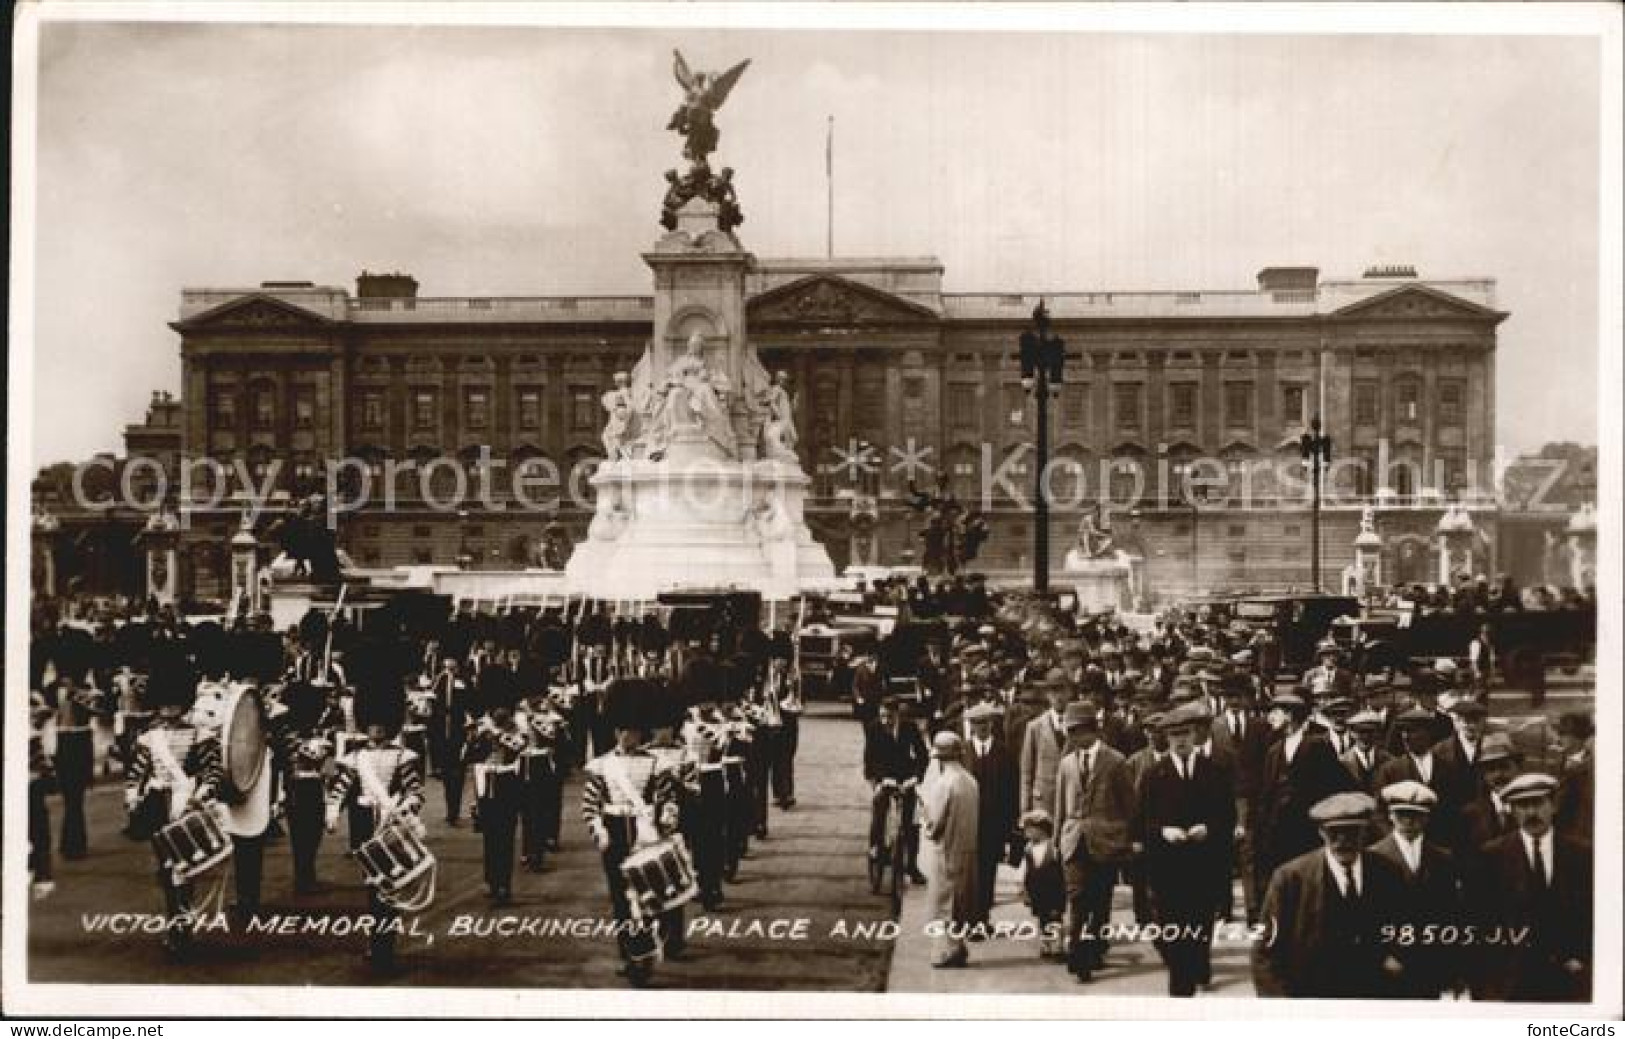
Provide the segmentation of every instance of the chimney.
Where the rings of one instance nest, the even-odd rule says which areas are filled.
[[[1402,264],[1400,265],[1375,265],[1367,268],[1362,276],[1367,279],[1414,279],[1418,277],[1416,270],[1412,265]]]
[[[1262,292],[1312,292],[1317,288],[1318,269],[1313,267],[1269,267],[1259,271],[1257,277],[1258,288]]]
[[[397,272],[375,274],[364,270],[356,279],[356,296],[361,299],[413,299],[417,297],[418,282],[410,275]]]

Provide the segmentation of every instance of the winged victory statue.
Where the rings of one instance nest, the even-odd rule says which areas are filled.
[[[669,121],[667,128],[685,137],[684,156],[697,165],[706,165],[708,156],[717,148],[719,136],[714,120],[714,116],[750,63],[748,58],[719,75],[691,70],[680,51],[674,51],[674,74],[684,93],[684,99]]]

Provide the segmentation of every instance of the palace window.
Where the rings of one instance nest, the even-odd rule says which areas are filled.
[[[464,395],[464,413],[465,427],[471,430],[483,430],[489,427],[489,392],[483,388],[467,388]]]
[[[418,430],[427,430],[434,429],[438,424],[436,420],[437,405],[435,391],[428,389],[420,389],[414,392],[413,401],[413,427]]]
[[[518,391],[518,421],[520,430],[533,431],[540,430],[542,424],[541,395],[539,388],[525,387]]]
[[[570,391],[571,409],[571,429],[575,432],[591,432],[595,427],[597,419],[597,403],[594,388],[587,386],[572,386]]]
[[[1281,418],[1283,426],[1289,428],[1307,424],[1306,406],[1306,388],[1300,384],[1288,384],[1281,387]]]
[[[1137,383],[1117,383],[1114,388],[1114,404],[1116,427],[1120,432],[1128,433],[1137,432],[1141,426],[1141,385]]]
[[[1197,384],[1188,382],[1170,384],[1169,415],[1170,428],[1184,430],[1191,430],[1195,428],[1196,414]]]
[[[1378,420],[1378,384],[1373,381],[1363,380],[1355,383],[1353,407],[1355,424],[1375,426]]]
[[[1440,424],[1446,426],[1460,426],[1463,421],[1465,396],[1465,383],[1459,379],[1448,379],[1439,381],[1438,390],[1438,403]]]
[[[1088,388],[1086,384],[1066,383],[1062,389],[1063,415],[1064,425],[1069,428],[1082,428],[1086,425]]]
[[[1019,384],[1007,383],[1002,386],[1003,404],[1006,425],[1013,427],[1022,427],[1025,423],[1026,415],[1025,411],[1026,397],[1026,392]]]
[[[260,385],[253,390],[253,428],[257,430],[271,430],[275,424],[275,389],[268,385]]]
[[[1394,389],[1397,419],[1402,422],[1415,422],[1419,420],[1422,388],[1421,380],[1414,376],[1407,376],[1396,380]]]
[[[235,429],[237,422],[235,394],[227,390],[216,390],[212,397],[210,406],[211,428],[218,430],[230,430]]]
[[[914,427],[922,425],[925,419],[925,403],[926,381],[923,376],[912,375],[902,378],[902,416],[905,426]]]
[[[313,427],[315,420],[315,387],[308,385],[299,385],[294,388],[293,415],[295,428],[307,429]]]
[[[1249,382],[1225,382],[1224,391],[1226,424],[1230,427],[1247,427],[1252,425],[1253,384]]]
[[[361,407],[361,428],[368,431],[377,431],[382,430],[385,424],[385,417],[383,393],[376,391],[369,391],[362,394]]]
[[[974,429],[979,425],[976,403],[976,383],[951,382],[948,386],[947,405],[950,424],[955,428]]]

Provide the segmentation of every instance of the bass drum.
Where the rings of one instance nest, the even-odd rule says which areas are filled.
[[[270,825],[272,787],[269,749],[266,734],[264,709],[252,686],[238,686],[228,690],[223,703],[219,736],[222,759],[222,785],[225,804],[225,830],[237,836],[254,837],[261,836]]]

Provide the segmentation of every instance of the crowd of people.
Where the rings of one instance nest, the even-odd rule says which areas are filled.
[[[937,967],[966,966],[976,940],[1001,940],[992,923],[1000,864],[1018,868],[1041,954],[1084,984],[1111,963],[1114,893],[1127,889],[1134,924],[1152,926],[1172,996],[1191,996],[1212,986],[1211,946],[1227,921],[1250,940],[1255,990],[1285,997],[1588,999],[1591,965],[1592,722],[1584,711],[1563,715],[1555,736],[1490,718],[1486,690],[1447,658],[1408,676],[1360,673],[1335,641],[1320,642],[1314,668],[1280,683],[1280,652],[1269,629],[1175,608],[1144,624],[1062,608],[1052,597],[994,590],[973,574],[944,581],[881,581],[865,593],[897,614],[895,634],[873,652],[841,651],[830,684],[864,719],[863,773],[872,790],[871,854],[880,855],[885,808],[901,791],[906,872],[927,887]],[[30,865],[38,897],[50,894],[52,848],[71,860],[89,850],[84,795],[99,773],[123,770],[127,838],[152,840],[169,952],[188,956],[195,917],[223,895],[163,853],[169,830],[224,811],[237,916],[259,910],[263,856],[285,838],[296,895],[317,890],[318,847],[342,821],[360,858],[379,842],[421,857],[423,815],[436,800],[448,827],[478,826],[491,905],[510,901],[517,871],[537,871],[560,843],[565,778],[580,771],[582,816],[601,859],[625,975],[641,984],[663,957],[683,956],[683,902],[719,909],[752,839],[767,835],[769,801],[791,810],[802,698],[790,617],[770,626],[725,604],[638,612],[571,602],[555,608],[439,614],[375,611],[359,631],[317,612],[282,633],[264,616],[192,624],[163,609],[48,609],[37,613],[31,658]],[[245,698],[262,719],[269,783],[245,789],[226,716]],[[391,971],[403,893],[370,875],[368,959]]]
[[[1487,696],[1449,659],[1401,680],[1355,673],[1336,642],[1321,641],[1315,667],[1279,685],[1267,634],[1239,621],[1219,626],[1177,609],[1138,632],[1111,616],[1077,618],[1042,598],[996,597],[985,615],[954,619],[945,644],[924,647],[910,684],[896,686],[879,654],[848,654],[834,679],[839,689],[904,688],[906,695],[881,697],[869,726],[863,768],[876,793],[871,852],[875,854],[887,788],[907,788],[927,854],[909,869],[929,886],[938,968],[965,966],[972,942],[1000,935],[989,924],[999,863],[1019,864],[1042,955],[1056,958],[1079,983],[1089,983],[1107,961],[1114,890],[1129,887],[1135,923],[1152,925],[1172,996],[1191,996],[1209,985],[1216,924],[1231,921],[1253,940],[1253,980],[1261,995],[1330,998],[1432,998],[1463,994],[1490,1000],[1583,1000],[1589,997],[1593,791],[1592,724],[1588,712],[1563,715],[1554,741],[1543,727],[1520,731],[1488,718]]]
[[[486,886],[494,907],[511,902],[516,868],[538,873],[560,841],[565,779],[582,771],[582,813],[603,860],[609,902],[628,977],[641,983],[662,957],[682,954],[681,903],[689,893],[709,910],[720,908],[753,838],[766,837],[770,796],[782,811],[795,806],[794,768],[802,701],[791,674],[791,635],[714,608],[633,611],[575,601],[562,607],[428,616],[377,610],[358,631],[313,610],[297,627],[277,633],[266,616],[188,624],[171,612],[48,611],[37,618],[31,657],[30,868],[37,898],[53,891],[51,801],[60,801],[59,854],[77,860],[89,852],[84,796],[99,772],[123,771],[128,838],[154,841],[157,882],[166,916],[164,949],[177,958],[189,955],[200,915],[224,904],[224,880],[200,895],[203,878],[176,861],[171,844],[184,837],[212,850],[229,842],[235,919],[246,922],[259,911],[263,856],[285,834],[296,896],[318,891],[317,854],[324,835],[346,822],[349,848],[365,860],[371,847],[421,862],[429,780],[439,780],[446,825],[460,828],[468,808],[482,839]],[[368,875],[368,959],[376,970],[393,971],[402,897],[385,876]],[[231,776],[232,712],[245,697],[261,720],[268,781],[248,790]],[[667,853],[675,888],[639,889],[622,866],[648,848]]]

